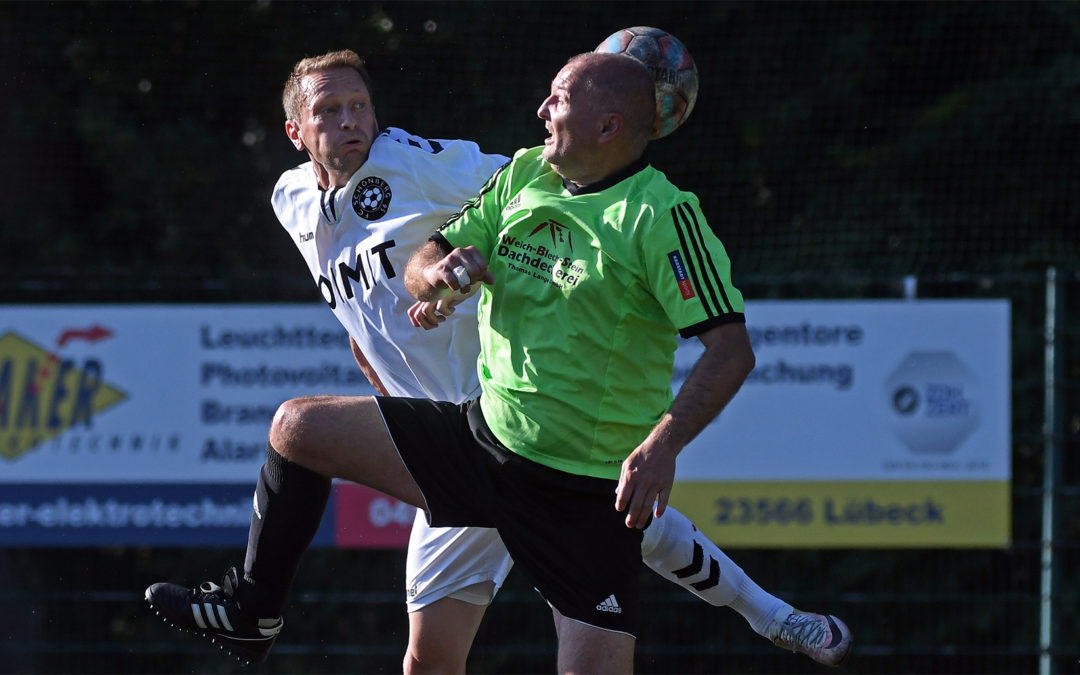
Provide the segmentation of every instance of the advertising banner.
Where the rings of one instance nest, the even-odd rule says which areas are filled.
[[[9,306],[0,308],[0,546],[171,545],[243,545],[251,515],[254,484],[264,458],[269,426],[277,405],[291,397],[314,394],[374,394],[352,357],[346,332],[322,305],[264,305],[132,306]],[[314,545],[399,548],[407,543],[413,508],[349,483],[335,483],[331,505]]]
[[[747,318],[758,365],[732,403],[680,456],[672,502],[721,545],[754,547],[1005,546],[1009,542],[1010,486],[1009,305],[1004,301],[757,301],[748,303]],[[374,394],[353,360],[345,332],[323,305],[9,306],[0,308],[0,546],[174,545],[243,545],[251,510],[251,497],[272,416],[281,401],[304,394]],[[404,547],[415,509],[353,484],[337,482],[316,546]],[[677,390],[702,351],[699,341],[689,339],[677,350],[674,386]]]
[[[353,360],[346,332],[324,307],[291,305],[199,306],[4,307],[0,314],[0,453],[5,459],[0,476],[1,482],[98,483],[167,482],[177,483],[252,482],[264,459],[268,428],[278,405],[286,399],[307,394],[374,394]]]
[[[680,455],[672,503],[721,545],[754,547],[1007,546],[1010,535],[1010,373],[1009,304],[1005,301],[929,301],[748,301],[747,326],[756,356],[756,368],[726,410]],[[703,349],[699,341],[683,342],[676,355],[675,388],[679,387]]]

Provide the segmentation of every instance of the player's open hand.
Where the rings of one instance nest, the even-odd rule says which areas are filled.
[[[626,527],[645,528],[650,514],[653,510],[658,518],[666,509],[675,475],[675,460],[673,455],[647,440],[632,452],[622,464],[615,505],[616,510],[626,512]]]

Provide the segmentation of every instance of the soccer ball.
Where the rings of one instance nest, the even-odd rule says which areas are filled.
[[[690,53],[676,37],[660,29],[646,26],[638,26],[620,30],[610,35],[593,50],[599,53],[622,53],[633,57],[645,65],[654,78],[657,107],[657,123],[653,138],[657,139],[668,135],[684,123],[694,108],[698,90],[698,73],[696,65]]]

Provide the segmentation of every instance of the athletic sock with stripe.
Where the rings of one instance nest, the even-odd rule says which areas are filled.
[[[793,610],[792,606],[762,589],[715,544],[705,537],[686,516],[669,506],[660,518],[653,517],[644,532],[642,544],[642,557],[645,564],[665,578],[681,586],[714,606],[729,606],[743,616],[758,634],[768,637],[775,620],[783,621]]]

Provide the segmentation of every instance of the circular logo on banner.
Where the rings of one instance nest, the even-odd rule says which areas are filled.
[[[377,220],[386,214],[392,197],[392,192],[387,182],[378,177],[370,176],[361,180],[352,196],[352,205],[356,213],[361,217],[368,220]]]
[[[913,351],[897,366],[885,383],[885,387],[894,431],[913,453],[946,455],[954,452],[979,423],[979,388],[976,379],[952,351]]]

